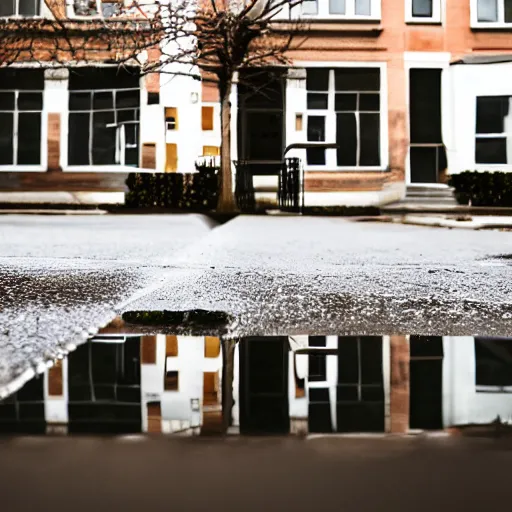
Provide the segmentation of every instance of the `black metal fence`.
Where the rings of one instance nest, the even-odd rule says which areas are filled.
[[[304,205],[304,180],[302,163],[299,158],[286,158],[281,164],[276,167],[276,173],[269,172],[263,173],[246,161],[239,161],[235,162],[236,173],[235,186],[235,194],[238,207],[242,212],[254,212],[256,209],[256,203],[254,183],[254,175],[278,175],[277,205],[279,209],[287,211],[301,212]]]

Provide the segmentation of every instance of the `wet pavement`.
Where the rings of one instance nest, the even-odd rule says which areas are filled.
[[[0,217],[0,280],[2,291],[0,295],[0,387],[10,384],[16,386],[44,367],[44,363],[67,351],[69,347],[84,341],[115,316],[117,307],[144,288],[160,283],[173,259],[188,245],[196,242],[210,231],[212,224],[205,217],[192,215],[172,216],[110,216],[92,217],[6,216]]]
[[[123,311],[185,311],[190,310],[223,311],[232,319],[225,328],[232,336],[334,332],[341,334],[381,334],[402,333],[460,335],[483,334],[508,335],[512,319],[512,264],[509,256],[512,252],[512,233],[497,231],[475,232],[369,222],[354,222],[342,218],[286,217],[277,218],[241,216],[213,231],[193,251],[185,252],[178,268],[171,269],[167,283],[146,296],[127,305]]]

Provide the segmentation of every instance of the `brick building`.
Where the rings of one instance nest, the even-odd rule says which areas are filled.
[[[469,169],[512,169],[509,154],[512,126],[508,116],[512,87],[512,65],[507,57],[512,54],[512,10],[507,0],[308,0],[293,12],[280,12],[275,23],[300,15],[311,20],[305,42],[289,55],[293,66],[258,94],[252,94],[241,84],[233,89],[233,160],[244,159],[262,168],[275,166],[287,145],[298,142],[338,143],[338,149],[294,150],[305,164],[306,205],[358,205],[379,204],[397,201],[416,185],[443,188],[449,174]],[[41,69],[1,70],[6,76],[0,82],[5,101],[2,108],[0,190],[123,190],[126,173],[134,168],[164,172],[191,172],[198,156],[219,154],[220,130],[218,96],[214,87],[180,76],[137,77],[135,70],[119,73],[105,65],[74,72]],[[115,2],[84,2],[80,0],[13,0],[0,9],[0,16],[66,16],[84,21],[115,15]],[[276,179],[270,176],[254,179],[261,198],[275,199]]]

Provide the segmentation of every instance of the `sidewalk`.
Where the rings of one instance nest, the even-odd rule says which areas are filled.
[[[103,205],[111,205],[124,204],[124,192],[0,192],[0,214],[20,213],[37,214],[82,214],[86,213],[91,214],[103,214],[108,212],[97,209]]]

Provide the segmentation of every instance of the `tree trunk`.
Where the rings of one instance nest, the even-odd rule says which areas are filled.
[[[232,409],[234,404],[233,395],[234,371],[234,357],[236,344],[236,340],[224,340],[221,341],[222,345],[223,364],[222,383],[222,402],[223,430],[226,434],[228,429],[232,424]]]
[[[232,173],[231,150],[231,108],[230,97],[232,86],[230,81],[219,88],[221,98],[221,148],[220,163],[221,167],[220,171],[219,190],[217,207],[217,211],[224,213],[235,212],[237,208],[234,197]]]

